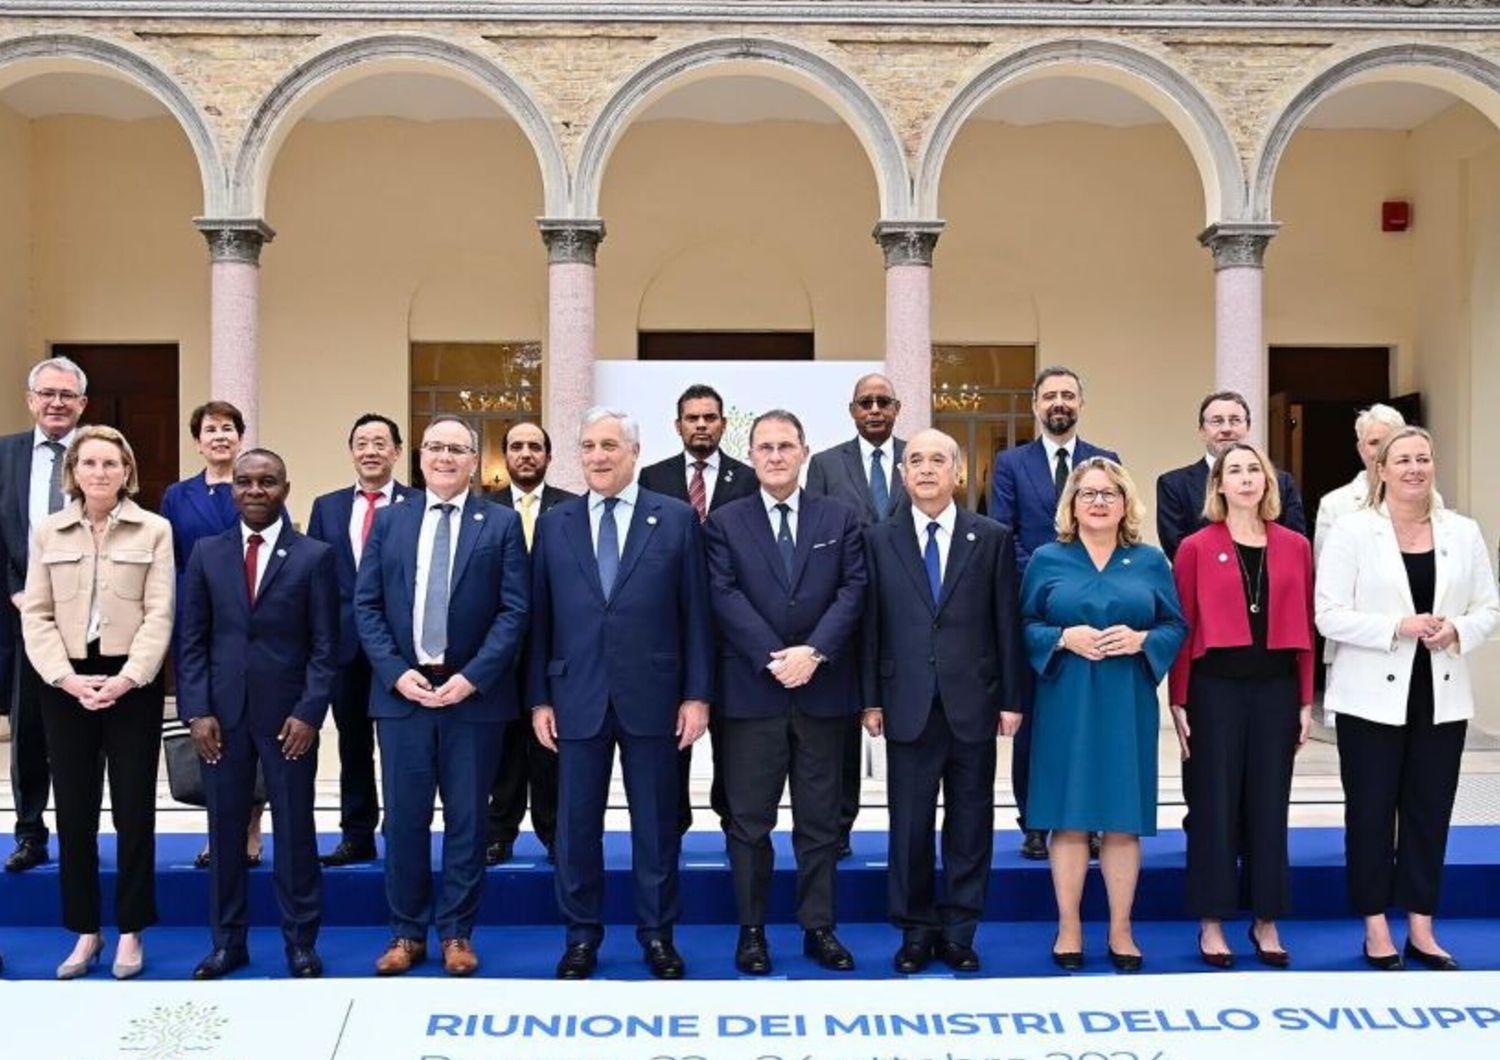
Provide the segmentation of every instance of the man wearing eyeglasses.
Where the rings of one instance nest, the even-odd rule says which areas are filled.
[[[7,596],[13,608],[7,615],[15,680],[4,690],[10,703],[11,747],[10,778],[16,806],[15,847],[5,862],[5,870],[18,873],[49,861],[48,830],[43,818],[51,780],[40,713],[40,680],[20,644],[18,613],[26,580],[31,530],[49,515],[65,506],[62,485],[63,459],[87,402],[87,378],[82,368],[67,357],[54,357],[35,364],[27,377],[27,404],[34,423],[30,430],[0,438],[0,549],[3,553]]]
[[[1208,476],[1219,454],[1230,445],[1245,440],[1251,428],[1251,416],[1247,400],[1237,392],[1225,390],[1211,393],[1199,403],[1198,430],[1206,455],[1191,464],[1162,474],[1157,480],[1157,527],[1160,544],[1169,559],[1173,559],[1182,540],[1208,524],[1203,514]],[[1278,523],[1305,535],[1307,531],[1302,500],[1292,475],[1279,468],[1277,473],[1282,505]]]
[[[528,561],[520,516],[469,490],[478,465],[478,436],[457,416],[437,416],[424,430],[419,462],[427,491],[418,501],[392,505],[376,519],[361,560],[355,591],[355,620],[373,675],[370,709],[380,742],[385,820],[385,880],[393,938],[375,964],[377,975],[398,975],[426,959],[429,924],[435,922],[447,974],[471,976],[480,964],[470,942],[484,881],[486,804],[502,750],[505,724],[519,714],[516,670],[527,625],[530,597]],[[429,832],[437,793],[442,793],[444,816],[442,868],[434,900]]]

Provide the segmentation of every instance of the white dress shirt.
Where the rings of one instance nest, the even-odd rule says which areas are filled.
[[[956,504],[952,501],[934,518],[925,514],[914,504],[911,509],[916,533],[919,554],[924,555],[928,538],[928,527],[931,522],[937,522],[940,528],[936,535],[938,544],[940,580],[945,577],[947,564],[956,520]]]
[[[762,487],[760,494],[770,523],[773,540],[780,534],[781,514],[775,506],[784,503],[789,509],[787,520],[789,529],[794,545],[797,539],[801,489],[796,490],[783,501],[779,501]]]
[[[639,489],[637,482],[633,481],[616,495],[620,502],[614,506],[613,516],[616,526],[618,543],[623,556],[628,529],[637,501]],[[592,545],[596,556],[598,550],[599,528],[604,512],[604,496],[590,489],[587,495]]]
[[[862,465],[867,485],[872,481],[872,454],[878,448],[882,453],[882,467],[886,480],[888,491],[893,490],[895,479],[895,450],[893,437],[887,439],[880,446],[876,447],[861,435],[857,435],[857,440],[860,448]]]
[[[262,541],[257,556],[255,589],[257,598],[270,558],[274,553],[275,546],[283,525],[283,519],[278,518],[267,528],[259,531],[253,530],[241,520],[242,544],[242,559],[248,555],[249,539],[252,534],[260,534]]]
[[[28,506],[28,533],[48,517],[50,484],[55,460],[62,460],[67,447],[71,445],[76,431],[72,431],[56,441],[64,447],[64,453],[55,455],[46,443],[52,440],[39,428],[34,428]]]
[[[449,564],[450,592],[453,568],[463,520],[466,516],[466,493],[446,501],[429,490],[424,493],[424,514],[418,538],[413,606],[413,629],[417,662],[422,665],[440,665],[444,661],[442,656],[429,656],[424,652],[421,643],[432,548],[441,514],[437,507],[446,503],[455,505],[456,509],[450,516]]]
[[[1066,463],[1070,473],[1076,465],[1077,459],[1077,441],[1076,433],[1062,442],[1057,442],[1048,434],[1043,431],[1042,440],[1047,461],[1049,474],[1054,475],[1057,461],[1057,453],[1061,450],[1067,450]]]
[[[705,465],[703,472],[703,478],[705,489],[705,512],[711,507],[720,468],[721,452],[716,449],[712,455],[704,459]],[[695,472],[693,464],[699,458],[685,450],[683,454],[685,461],[685,484],[689,489]]]
[[[369,503],[363,495],[366,491],[362,484],[356,483],[349,527],[349,536],[356,569],[357,570],[362,557],[363,543],[363,529],[365,516]],[[377,510],[386,507],[393,502],[394,488],[395,483],[393,478],[377,491],[383,496],[374,503]]]

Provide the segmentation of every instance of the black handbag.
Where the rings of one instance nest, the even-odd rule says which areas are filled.
[[[186,724],[176,719],[165,721],[163,725],[163,743],[169,790],[173,799],[188,806],[206,807],[202,773],[203,765]],[[263,771],[258,762],[253,801],[259,803],[267,802],[266,787]]]

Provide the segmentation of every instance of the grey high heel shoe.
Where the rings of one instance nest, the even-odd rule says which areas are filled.
[[[116,980],[124,980],[132,978],[141,974],[144,964],[144,945],[141,941],[139,954],[133,962],[125,962],[116,957],[111,969],[112,975]]]
[[[93,965],[97,964],[104,947],[104,940],[102,934],[94,934],[92,950],[82,961],[65,961],[56,968],[56,980],[71,980],[85,975]]]

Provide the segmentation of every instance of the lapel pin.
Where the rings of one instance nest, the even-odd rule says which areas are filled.
[[[724,476],[726,481],[733,481],[733,473],[732,469],[725,469]]]
[[[646,520],[647,525],[654,526],[657,522],[657,518],[654,516],[648,516]]]
[[[474,521],[478,522],[482,522],[484,518],[483,513],[479,512],[475,512],[473,516]]]
[[[400,504],[405,502],[406,498],[405,494],[398,494],[395,498],[395,503]]]
[[[1222,552],[1219,553],[1217,558],[1220,563],[1228,563],[1228,557],[1227,553]]]
[[[971,542],[976,541],[976,536],[974,532],[971,531],[966,534],[966,539]]]
[[[288,554],[284,548],[282,549],[277,549],[276,555],[283,558]]]
[[[1127,566],[1131,564],[1131,559],[1127,557],[1122,560],[1122,564]]]

